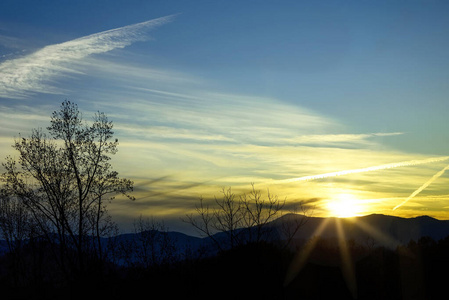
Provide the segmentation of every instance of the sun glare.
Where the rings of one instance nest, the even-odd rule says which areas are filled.
[[[327,203],[327,208],[331,216],[342,218],[354,217],[360,215],[361,209],[360,205],[354,195],[350,194],[338,194],[331,200]]]

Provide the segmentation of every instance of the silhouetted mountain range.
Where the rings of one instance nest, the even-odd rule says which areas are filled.
[[[393,249],[400,245],[406,245],[412,240],[417,241],[423,237],[429,237],[437,241],[449,236],[449,221],[445,220],[438,220],[427,216],[423,216],[414,218],[404,218],[378,214],[374,214],[365,216],[352,218],[330,218],[308,217],[306,221],[299,229],[293,237],[292,242],[296,246],[304,243],[312,238],[320,238],[326,240],[335,241],[340,237],[338,228],[340,226],[342,234],[342,239],[346,241],[351,240],[360,245],[374,247],[381,246]],[[178,251],[184,251],[187,249],[194,252],[202,249],[210,254],[216,251],[207,251],[203,249],[213,248],[213,240],[209,237],[200,238],[188,235],[178,232],[166,232]],[[288,235],[286,233],[303,220],[304,216],[293,214],[287,214],[271,222],[268,226],[273,229],[270,238],[275,239],[286,239]],[[214,235],[214,239],[225,241],[227,234],[222,232]],[[120,240],[132,239],[135,234],[124,234],[119,237]]]
[[[429,237],[437,241],[449,236],[449,220],[438,220],[427,216],[423,216],[414,218],[404,218],[378,214],[373,214],[365,216],[350,218],[330,218],[308,217],[305,223],[301,226],[292,239],[293,244],[301,244],[313,238],[320,238],[326,240],[335,240],[341,238],[346,241],[351,240],[360,245],[367,246],[382,246],[393,249],[400,245],[405,245],[412,240],[417,241],[423,237]],[[187,249],[192,252],[212,248],[213,242],[210,237],[197,237],[178,232],[169,231],[164,233],[168,236],[177,252],[185,252]],[[293,214],[287,214],[271,222],[267,226],[272,229],[272,233],[271,238],[282,240],[288,238],[286,232],[301,221],[304,216]],[[114,237],[119,241],[125,243],[136,240],[137,236],[133,233],[127,233]],[[0,255],[6,252],[6,242],[0,239]],[[223,240],[226,238],[226,233],[221,232],[213,236],[216,240]],[[205,251],[210,254],[216,251]],[[102,239],[106,243],[108,239]]]
[[[345,240],[353,240],[357,243],[362,244],[371,243],[379,246],[394,247],[401,244],[406,244],[411,240],[416,241],[422,237],[430,237],[437,241],[449,236],[449,220],[439,220],[426,216],[422,216],[414,218],[403,218],[378,214],[373,214],[365,216],[352,218],[329,218],[309,217],[307,221],[298,231],[294,238],[297,240],[307,240],[313,237],[320,237],[324,239],[331,239],[339,237],[338,228],[340,226]],[[273,221],[273,225],[282,233],[281,227],[288,223],[294,223],[297,218],[303,218],[303,216],[290,214]]]

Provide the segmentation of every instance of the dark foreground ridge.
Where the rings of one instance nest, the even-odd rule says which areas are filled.
[[[406,219],[381,215],[372,215],[353,219],[311,218],[299,230],[292,241],[287,246],[280,229],[294,219],[302,216],[287,215],[274,221],[270,225],[275,233],[269,240],[243,243],[219,252],[207,238],[199,238],[173,232],[151,232],[146,236],[155,242],[146,244],[134,233],[114,237],[117,252],[101,261],[90,259],[88,269],[80,276],[73,275],[73,280],[67,281],[59,273],[44,242],[30,241],[23,246],[18,253],[4,253],[0,258],[0,293],[3,299],[81,299],[87,296],[105,299],[121,299],[165,297],[196,299],[391,299],[441,299],[446,294],[447,271],[449,267],[449,223],[428,217]],[[316,234],[323,222],[327,222],[320,235]],[[340,225],[344,233],[344,240],[338,235]],[[226,233],[221,233],[222,242],[226,243]],[[103,239],[104,246],[112,241]],[[361,222],[365,225],[355,225]]]

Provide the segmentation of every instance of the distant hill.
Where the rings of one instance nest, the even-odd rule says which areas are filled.
[[[400,244],[406,244],[411,240],[417,241],[422,237],[430,237],[436,241],[449,236],[449,221],[443,220],[438,220],[427,216],[423,216],[414,218],[403,218],[378,214],[374,214],[366,216],[351,218],[327,218],[309,217],[307,221],[298,231],[294,238],[297,240],[307,240],[313,237],[320,237],[326,239],[339,238],[338,229],[340,225],[346,240],[352,239],[359,244],[373,243],[379,246],[395,247]],[[288,214],[272,222],[272,226],[276,227],[281,236],[286,224],[294,224],[298,219],[305,218],[299,215]]]
[[[422,237],[430,237],[436,241],[449,236],[449,221],[438,220],[427,216],[423,216],[414,218],[403,218],[378,214],[374,214],[365,216],[352,218],[330,218],[308,217],[306,221],[299,229],[292,239],[298,243],[304,242],[314,237],[320,237],[324,239],[335,239],[339,238],[338,227],[340,224],[345,240],[353,240],[359,245],[384,246],[394,249],[399,245],[405,245],[412,240],[417,241]],[[207,237],[202,238],[191,236],[177,232],[168,232],[167,234],[174,243],[176,248],[183,252],[187,247],[192,251],[197,251],[202,248],[210,248],[214,241]],[[293,214],[287,214],[271,222],[268,226],[270,226],[276,234],[274,238],[286,239],[286,231],[299,223],[304,216]],[[215,239],[225,241],[226,237],[226,233],[217,233],[214,237]],[[132,239],[134,235],[132,234],[121,235],[120,239]]]
[[[339,238],[338,225],[344,235],[344,240],[352,240],[361,245],[383,246],[393,248],[401,244],[405,245],[411,240],[417,241],[422,237],[430,237],[436,241],[449,236],[449,221],[435,219],[427,216],[423,216],[414,218],[403,218],[378,214],[374,214],[366,216],[351,218],[330,218],[308,217],[306,222],[302,225],[292,239],[297,243],[303,243],[314,237],[320,237],[324,239],[335,239]],[[202,238],[171,231],[166,233],[172,242],[178,254],[183,254],[187,251],[194,253],[202,250],[206,255],[216,253],[212,249],[213,241],[207,237]],[[275,238],[286,239],[286,232],[298,223],[305,216],[293,214],[287,214],[271,222],[268,226],[270,226],[276,234]],[[124,243],[130,242],[136,239],[136,235],[132,233],[117,235],[115,238]],[[7,249],[5,241],[0,240],[0,255],[4,254]],[[222,239],[224,241],[227,233],[219,233],[214,236],[218,240]],[[105,244],[107,239],[102,239]]]

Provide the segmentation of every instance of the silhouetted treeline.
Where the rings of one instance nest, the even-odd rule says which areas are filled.
[[[77,299],[86,295],[106,297],[110,299],[120,299],[145,295],[151,296],[162,294],[166,297],[177,297],[201,299],[332,299],[352,299],[354,292],[348,284],[341,253],[342,244],[332,240],[319,240],[314,242],[314,246],[307,262],[290,280],[286,281],[287,273],[295,269],[295,260],[307,246],[303,245],[297,249],[282,247],[284,241],[267,241],[251,242],[211,255],[198,252],[189,254],[188,248],[175,249],[176,242],[169,242],[170,247],[164,249],[164,231],[142,234],[152,234],[158,245],[154,244],[154,252],[148,251],[148,260],[140,258],[144,247],[138,240],[138,236],[132,241],[117,243],[117,255],[124,255],[122,247],[126,247],[127,254],[135,257],[134,263],[113,260],[112,255],[99,262],[97,257],[86,254],[88,269],[84,278],[68,282],[63,280],[47,243],[38,239],[26,241],[16,253],[7,253],[0,258],[0,288],[2,299],[66,299]],[[344,245],[352,262],[356,283],[355,296],[360,299],[439,299],[446,293],[447,271],[449,267],[449,237],[438,241],[424,237],[393,250],[382,247],[368,247],[347,240]]]

